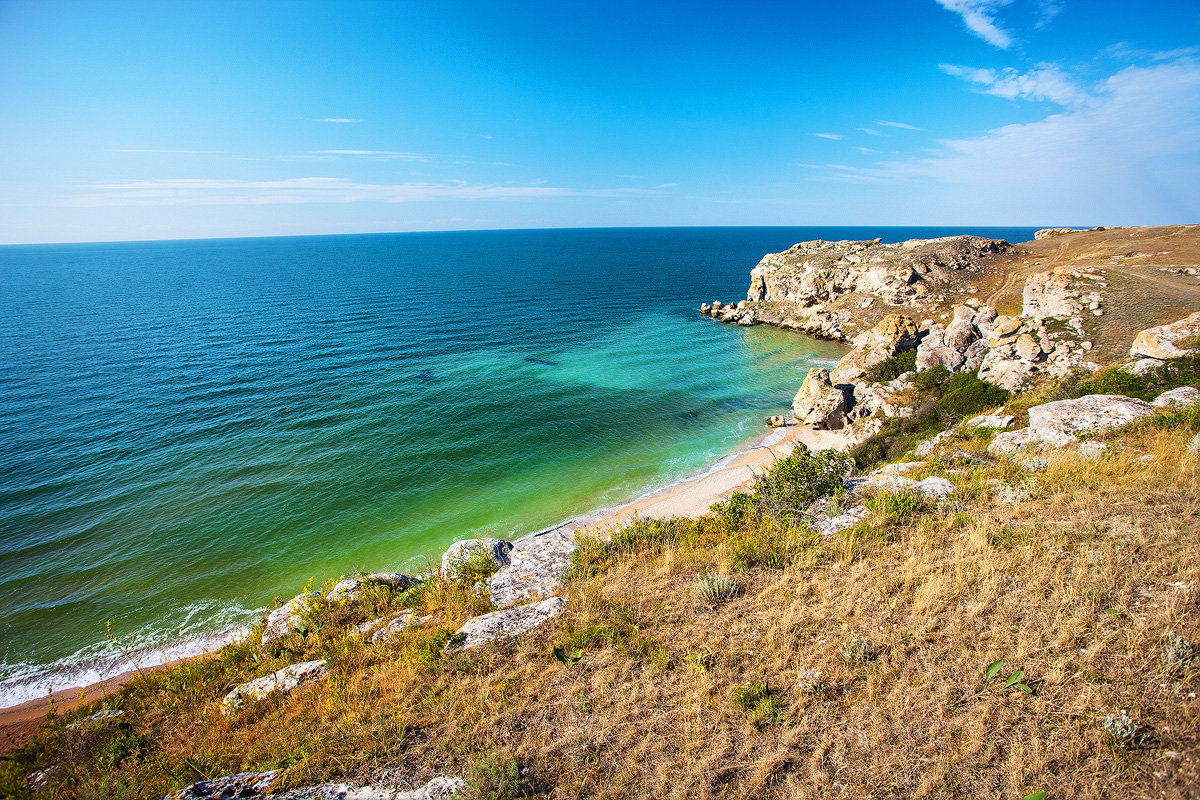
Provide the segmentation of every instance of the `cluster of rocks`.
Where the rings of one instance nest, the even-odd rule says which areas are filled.
[[[749,326],[757,323],[755,309],[749,308],[746,300],[727,304],[718,300],[711,303],[703,303],[700,307],[701,314],[706,315],[723,322]]]
[[[167,795],[164,800],[277,800],[437,800],[455,796],[465,788],[465,780],[450,776],[437,776],[416,789],[394,789],[370,786],[354,787],[344,784],[324,784],[288,791],[281,794],[267,793],[282,770],[247,772],[199,782]]]
[[[234,687],[225,697],[222,702],[222,713],[230,717],[243,708],[247,700],[260,701],[274,695],[285,695],[304,685],[326,678],[328,674],[326,661],[322,659],[290,665],[265,676]]]
[[[1134,339],[1130,349],[1130,359],[1134,362],[1131,366],[1134,372],[1141,374],[1157,369],[1166,360],[1200,353],[1200,312],[1196,312],[1185,318],[1176,322],[1143,330]]]

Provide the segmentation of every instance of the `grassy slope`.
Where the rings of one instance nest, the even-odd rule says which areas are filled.
[[[227,722],[215,704],[233,682],[278,666],[249,645],[136,682],[116,698],[127,717],[72,730],[58,719],[7,767],[11,788],[29,768],[53,764],[51,797],[150,796],[206,775],[283,766],[286,786],[391,767],[416,781],[441,770],[471,775],[476,797],[1020,797],[1039,789],[1058,797],[1189,797],[1200,784],[1200,663],[1171,664],[1163,657],[1169,633],[1200,643],[1200,464],[1184,450],[1200,420],[1194,412],[1113,437],[1117,452],[1097,462],[1056,454],[1044,472],[1030,473],[1009,462],[974,461],[986,443],[963,440],[950,449],[964,452],[928,468],[956,482],[960,493],[936,508],[881,501],[864,524],[828,540],[766,519],[731,528],[721,518],[641,524],[615,544],[590,543],[568,583],[569,611],[549,629],[481,652],[443,657],[439,647],[448,629],[479,609],[465,589],[443,584],[413,596],[376,592],[363,607],[320,610],[306,639],[294,637],[278,663],[324,654],[331,659],[332,679]],[[344,637],[345,625],[407,602],[439,615],[439,622],[378,648]],[[732,600],[712,606],[692,591],[696,576],[713,569],[733,574],[745,590]],[[1142,731],[1134,747],[1118,746],[1104,730],[1103,719],[1125,708]],[[1002,678],[1021,668],[1032,694],[983,679],[987,666],[1003,659]],[[1000,484],[1029,492],[1027,501],[993,500]]]

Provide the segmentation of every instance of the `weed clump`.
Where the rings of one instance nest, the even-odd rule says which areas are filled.
[[[756,681],[735,687],[731,695],[731,699],[734,705],[740,709],[750,712],[750,723],[757,728],[782,719],[785,707],[783,701],[765,682]]]
[[[1175,632],[1168,632],[1167,641],[1164,648],[1163,657],[1170,670],[1175,670],[1186,666],[1195,655],[1195,649],[1189,641]]]
[[[742,593],[742,586],[737,580],[729,576],[714,572],[709,572],[698,578],[693,587],[694,592],[707,602],[714,604],[732,599]]]
[[[869,640],[855,637],[848,640],[844,643],[842,653],[844,660],[851,664],[866,664],[875,660],[879,654],[877,646]]]
[[[1104,730],[1110,737],[1114,745],[1123,748],[1130,748],[1136,745],[1140,735],[1140,728],[1132,719],[1126,711],[1122,710],[1119,714],[1110,714],[1106,716],[1102,724]]]

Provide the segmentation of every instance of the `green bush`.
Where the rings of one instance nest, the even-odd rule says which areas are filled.
[[[973,373],[957,373],[948,378],[941,386],[942,395],[936,407],[940,418],[947,421],[962,419],[1002,405],[1011,396],[1008,391],[980,379]]]
[[[754,480],[751,494],[735,493],[729,502],[714,504],[712,508],[731,528],[742,527],[752,515],[783,521],[799,521],[805,511],[812,503],[841,489],[845,478],[854,462],[847,454],[829,450],[814,452],[799,449],[780,461]]]
[[[909,350],[887,359],[868,368],[863,374],[862,379],[871,383],[883,383],[891,381],[903,374],[915,370],[916,360],[916,350]]]
[[[917,372],[913,379],[913,383],[918,389],[929,390],[937,388],[952,374],[944,365],[939,364],[927,369]]]

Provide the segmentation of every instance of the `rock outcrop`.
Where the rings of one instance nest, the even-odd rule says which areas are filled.
[[[392,572],[379,572],[341,580],[334,586],[326,597],[328,602],[350,602],[359,598],[365,588],[373,583],[385,585],[397,590],[407,589],[420,583],[420,579],[404,574]]]
[[[802,242],[783,252],[765,256],[751,272],[751,286],[746,299],[759,302],[785,302],[804,309],[827,303],[851,292],[874,295],[893,305],[903,305],[928,295],[956,271],[977,262],[982,256],[1006,251],[1011,247],[1006,241],[968,236],[958,236],[927,240],[911,240],[896,244],[882,244],[881,240],[828,242],[821,240]]]
[[[1169,391],[1163,392],[1150,403],[1157,408],[1188,408],[1200,405],[1200,389],[1193,386],[1184,386]]]
[[[511,638],[545,623],[562,612],[568,601],[562,597],[551,597],[542,601],[486,614],[471,619],[461,627],[447,645],[447,650],[456,650],[473,648],[500,638]]]
[[[829,376],[833,384],[839,386],[851,384],[863,375],[870,367],[907,350],[915,349],[918,344],[918,326],[912,318],[896,314],[889,314],[882,319],[870,330],[861,334],[852,341],[854,349],[841,360]]]
[[[1029,408],[1029,427],[1012,432],[998,434],[989,445],[988,452],[994,455],[1008,455],[1028,446],[1060,448],[1077,442],[1080,433],[1099,433],[1112,430],[1154,414],[1155,410],[1149,403],[1120,395],[1089,395],[1078,399],[1057,401]]]
[[[845,392],[832,384],[829,371],[823,368],[815,368],[810,370],[795,397],[792,405],[794,417],[800,424],[813,426],[819,429],[839,429],[845,426],[847,405]]]
[[[280,773],[281,769],[258,773],[248,772],[200,782],[166,796],[164,800],[435,800],[456,796],[467,785],[462,778],[438,775],[419,788],[410,790],[392,789],[371,786],[353,787],[346,784],[324,784],[291,790],[281,794],[265,794]]]
[[[376,644],[384,641],[412,627],[424,624],[433,618],[427,615],[417,616],[414,610],[406,610],[379,627],[371,637],[371,642]],[[373,622],[370,627],[376,627]]]
[[[516,540],[508,554],[509,562],[489,578],[488,587],[492,601],[496,606],[503,607],[527,600],[533,597],[550,595],[559,587],[563,575],[569,567],[576,545],[573,538],[561,529],[553,529]]]
[[[228,693],[222,702],[222,713],[229,717],[244,706],[247,700],[261,700],[273,694],[288,694],[303,685],[325,678],[328,674],[325,660],[320,659],[287,666],[271,674],[237,686]]]
[[[1151,358],[1159,361],[1181,357],[1200,352],[1200,312],[1196,312],[1185,318],[1173,323],[1143,330],[1135,337],[1130,350],[1130,356],[1135,359]]]
[[[267,617],[261,640],[264,646],[284,637],[303,624],[303,616],[322,596],[320,592],[314,591],[309,591],[296,596],[283,605],[271,611]]]
[[[459,566],[464,562],[477,557],[486,557],[498,568],[510,564],[510,554],[513,548],[513,543],[502,539],[485,537],[455,542],[447,549],[441,558],[441,570],[443,577],[452,581],[457,578]]]
[[[167,795],[163,800],[226,800],[230,798],[255,798],[266,797],[265,793],[282,770],[273,770],[265,772],[247,772],[199,782]]]
[[[951,371],[973,371],[978,369],[989,348],[983,330],[990,330],[990,325],[997,317],[996,310],[987,306],[977,309],[964,305],[955,306],[953,321],[948,325],[932,324],[924,334],[917,348],[916,370],[924,370],[940,365]]]

